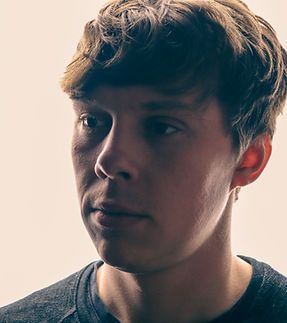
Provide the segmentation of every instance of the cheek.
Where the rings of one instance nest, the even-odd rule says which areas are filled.
[[[227,223],[223,218],[227,219],[227,215],[226,211],[227,205],[230,195],[230,184],[232,176],[232,173],[227,164],[223,165],[220,163],[213,163],[210,168],[206,170],[206,174],[204,182],[202,188],[201,202],[200,206],[201,208],[199,211],[201,215],[198,220],[198,229],[207,232],[210,236],[212,231],[216,228],[219,222],[223,223]],[[223,219],[223,222],[220,220]]]
[[[231,174],[226,167],[216,161],[212,162],[195,162],[189,159],[185,157],[177,158],[182,162],[178,163],[171,161],[157,171],[159,185],[153,185],[156,190],[153,196],[158,196],[163,205],[161,207],[176,215],[175,219],[172,218],[177,225],[181,225],[181,223],[197,223],[201,226],[212,217],[217,218],[222,212],[229,196],[229,189]],[[183,221],[177,222],[179,217]]]
[[[96,177],[94,170],[94,165],[95,163],[94,158],[96,158],[96,153],[94,153],[90,150],[85,149],[80,141],[74,136],[73,141],[72,139],[71,153],[74,170],[75,178],[78,191],[80,197],[89,186],[95,181]]]

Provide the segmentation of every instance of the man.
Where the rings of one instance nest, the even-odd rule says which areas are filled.
[[[72,146],[72,154],[83,220],[102,260],[89,265],[77,273],[0,310],[0,322],[283,322],[287,322],[287,279],[269,266],[250,257],[236,256],[231,252],[230,227],[233,204],[238,197],[240,188],[255,181],[265,168],[271,153],[271,143],[277,117],[283,109],[287,90],[287,56],[270,25],[261,18],[254,15],[240,0],[111,0],[100,12],[96,19],[87,24],[73,61],[67,68],[62,84],[63,90],[71,97],[76,116]]]

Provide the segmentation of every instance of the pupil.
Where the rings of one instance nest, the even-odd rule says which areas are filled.
[[[160,133],[166,133],[168,128],[169,127],[164,124],[158,124],[157,127],[157,132]]]
[[[86,123],[88,127],[94,127],[98,124],[97,123],[96,119],[92,117],[88,117],[86,120]]]

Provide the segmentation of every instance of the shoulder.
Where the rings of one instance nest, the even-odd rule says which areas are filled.
[[[257,282],[257,289],[252,303],[251,312],[255,313],[261,317],[264,318],[265,322],[287,322],[287,278],[269,265],[263,262],[260,262],[252,258],[248,257],[242,257],[252,265],[253,269],[253,282]]]
[[[281,300],[281,296],[285,301],[285,306],[287,299],[287,277],[277,271],[269,265],[263,262],[258,261],[253,258],[247,257],[243,258],[248,261],[253,267],[253,275],[255,280],[260,280],[261,284],[260,283],[259,295],[264,296],[277,296],[278,299]]]
[[[76,298],[77,286],[83,273],[93,268],[93,264],[89,264],[79,271],[56,283],[33,293],[26,297],[4,307],[0,308],[0,322],[40,322],[55,321],[60,322],[66,317],[73,315],[76,311],[75,298]]]

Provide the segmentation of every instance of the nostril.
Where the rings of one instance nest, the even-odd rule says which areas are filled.
[[[99,167],[95,167],[95,172],[98,178],[104,179],[108,177],[108,175]]]
[[[116,178],[120,179],[129,180],[132,178],[132,174],[130,172],[126,171],[113,171],[113,169],[106,167],[108,166],[104,167],[98,163],[95,166],[95,172],[98,178],[106,180],[105,179],[107,178],[112,179],[116,179]]]

